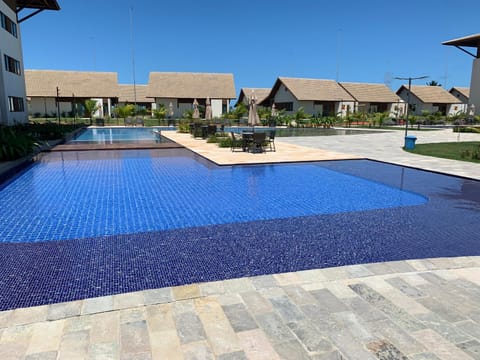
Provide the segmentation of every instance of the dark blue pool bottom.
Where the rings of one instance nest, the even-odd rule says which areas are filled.
[[[480,255],[480,226],[478,219],[480,208],[480,182],[447,176],[363,160],[354,161],[324,162],[320,166],[366,178],[427,196],[430,201],[424,205],[388,209],[250,222],[96,238],[35,243],[0,244],[0,310],[59,302],[140,290],[199,282],[334,266],[372,262],[434,257]]]

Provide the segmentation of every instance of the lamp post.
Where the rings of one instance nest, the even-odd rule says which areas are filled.
[[[400,80],[408,80],[408,84],[407,101],[407,105],[405,119],[405,137],[407,136],[408,130],[408,122],[409,112],[410,102],[411,84],[412,80],[418,80],[428,78],[428,76],[423,76],[419,77],[395,77],[395,79]]]
[[[60,125],[60,94],[60,90],[58,86],[56,88],[56,99],[57,115],[58,125]]]

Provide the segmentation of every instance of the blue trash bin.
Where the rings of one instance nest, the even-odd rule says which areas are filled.
[[[407,135],[405,138],[405,149],[414,149],[415,147],[415,142],[417,139],[417,137],[413,135]]]

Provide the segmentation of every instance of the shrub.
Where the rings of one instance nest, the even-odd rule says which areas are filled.
[[[180,133],[189,133],[190,131],[190,121],[188,120],[180,120],[178,124],[177,132],[178,131]]]
[[[29,135],[22,132],[15,131],[14,127],[8,127],[2,126],[0,129],[0,161],[6,161],[18,159],[31,153],[34,149],[38,145],[33,137]]]
[[[478,146],[477,146],[472,149],[466,149],[462,150],[461,155],[460,153],[461,158],[465,158],[475,160],[480,160],[480,145]]]
[[[476,127],[462,127],[458,126],[453,128],[453,132],[468,133],[480,133],[480,128]]]
[[[223,148],[227,147],[231,147],[232,145],[232,139],[229,137],[223,137],[218,139],[220,140],[217,143],[219,147]]]

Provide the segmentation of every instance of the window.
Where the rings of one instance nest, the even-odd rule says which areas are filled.
[[[19,97],[10,97],[8,98],[9,102],[9,111],[12,112],[23,112],[24,110],[24,103],[23,98]]]
[[[293,102],[276,102],[275,105],[277,110],[293,111]]]
[[[9,32],[10,33],[14,36],[17,37],[17,26],[15,22],[14,22],[7,16],[1,12],[0,13],[0,20],[2,28]]]
[[[17,60],[7,55],[4,55],[5,65],[5,70],[19,75],[21,74],[21,69],[20,62]]]

